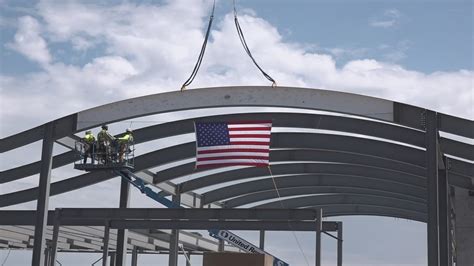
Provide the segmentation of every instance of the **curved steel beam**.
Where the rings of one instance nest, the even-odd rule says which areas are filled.
[[[389,170],[398,171],[413,175],[422,176],[426,175],[426,170],[422,167],[387,159],[354,152],[346,152],[330,150],[312,149],[272,149],[270,153],[270,163],[283,162],[291,162],[295,163],[300,162],[329,162],[353,164],[370,167],[374,167]],[[160,171],[154,178],[154,183],[159,183],[193,174],[199,172],[204,172],[208,170],[204,168],[195,169],[195,163],[191,162]],[[268,170],[260,168],[252,168],[256,172],[251,175],[258,176],[268,173]],[[231,175],[237,174],[232,170],[224,171],[221,172]]]
[[[353,94],[315,89],[308,89],[285,87],[275,87],[277,88],[252,86],[250,87],[229,87],[207,88],[176,92],[163,93],[130,99],[86,110],[78,113],[77,130],[85,129],[99,125],[104,122],[112,122],[137,117],[161,113],[185,110],[221,107],[242,107],[246,106],[263,107],[284,107],[301,109],[320,110],[364,116],[393,122],[393,102],[375,98]]]
[[[333,204],[328,208],[324,208],[324,206],[319,206],[319,205],[307,207],[308,208],[323,208],[323,217],[331,217],[340,216],[357,215],[380,216],[407,219],[421,222],[426,223],[427,219],[427,214],[411,211],[389,207],[385,207],[377,206],[356,204],[352,205],[341,205]]]
[[[420,122],[424,109],[410,105],[359,95],[325,90],[283,87],[274,88],[248,86],[250,87],[224,87],[199,89],[182,92],[171,92],[140,97],[117,102],[82,111],[50,122],[54,125],[53,137],[57,139],[101,124],[154,114],[184,110],[236,106],[262,106],[298,108],[298,109],[323,110],[364,116],[391,121],[405,126],[422,129]],[[474,122],[466,119],[440,114],[440,130],[469,138],[474,138]],[[0,152],[4,152],[42,139],[41,131],[45,129],[43,125],[36,128],[28,130],[6,138],[0,141]]]
[[[423,135],[418,131],[391,125],[364,120],[333,116],[322,115],[287,113],[251,113],[247,114],[237,114],[203,117],[195,119],[190,119],[158,125],[140,129],[135,132],[136,142],[141,143],[156,139],[194,132],[193,122],[196,120],[209,121],[213,121],[221,119],[254,119],[258,118],[273,119],[275,126],[298,127],[315,128],[329,130],[343,131],[360,134],[365,134],[379,138],[384,137],[396,141],[406,141],[406,139],[412,139],[412,141],[407,141],[408,144],[421,145]],[[0,173],[0,183],[8,182],[36,174],[39,172],[40,161],[7,170]],[[471,145],[466,144],[447,139],[441,139],[442,144],[441,148],[447,153],[456,156],[463,156],[469,158],[468,154],[472,154],[472,149]],[[53,157],[53,168],[60,167],[72,162],[77,158],[73,152],[68,152]],[[465,176],[474,176],[471,163],[470,169],[457,172]],[[397,135],[405,136],[405,138],[396,138]],[[451,170],[456,173],[456,168]],[[377,132],[371,134],[370,131]]]
[[[367,155],[385,158],[424,167],[426,163],[424,157],[424,151],[391,143],[368,139],[362,139],[348,136],[330,135],[317,135],[309,133],[278,133],[272,135],[271,142],[272,147],[285,148],[323,149],[330,150],[335,150],[349,152],[359,152]]]
[[[347,175],[332,175],[320,174],[318,175],[300,175],[276,177],[274,179],[278,189],[295,187],[310,186],[320,186],[362,188],[399,193],[403,193],[410,196],[418,198],[422,198],[426,197],[426,189],[421,187],[404,184],[391,181]],[[274,184],[272,178],[267,178],[246,182],[220,188],[202,194],[202,204],[204,205],[219,201],[225,200],[256,192],[274,189]]]
[[[152,152],[139,156],[135,158],[135,172],[144,170],[163,164],[178,160],[183,154],[170,151],[177,150],[185,152],[187,151],[192,152],[195,147],[194,143],[181,144],[181,145]],[[111,179],[116,176],[111,171],[103,171],[99,172],[92,172],[76,176],[71,178],[56,182],[51,184],[50,195],[53,196],[78,189]],[[35,200],[38,198],[38,187],[1,195],[0,196],[0,207],[8,206]],[[192,156],[191,154],[187,154],[187,156]]]
[[[271,171],[273,175],[287,175],[310,174],[345,175],[350,175],[371,178],[375,180],[384,180],[417,186],[424,188],[426,187],[426,178],[397,171],[351,164],[327,163],[290,163],[288,164],[277,164],[271,166]],[[199,178],[184,182],[179,185],[181,192],[186,192],[228,182],[251,178],[258,178],[271,176],[268,168],[256,168],[252,167],[250,168],[239,169],[220,173],[212,174]]]
[[[333,195],[318,195],[299,197],[294,198],[277,200],[272,202],[254,206],[254,208],[300,208],[314,206],[329,206],[322,210],[330,210],[330,206],[334,204],[341,205],[362,205],[383,207],[387,207],[411,211],[421,213],[426,213],[427,209],[426,203],[417,203],[410,201],[386,197],[369,195],[335,194]]]
[[[392,191],[383,191],[371,189],[361,188],[326,186],[321,187],[319,186],[305,186],[303,187],[295,187],[278,189],[278,194],[275,189],[271,190],[261,191],[254,193],[243,195],[223,202],[224,208],[232,208],[241,207],[244,205],[275,199],[279,197],[287,197],[307,195],[326,194],[358,194],[379,196],[388,197],[411,201],[419,203],[426,203],[426,199],[419,197],[415,197],[400,193],[396,193]]]
[[[287,113],[282,112],[278,113],[259,113],[233,114],[201,117],[171,122],[139,129],[134,132],[135,143],[138,144],[157,139],[170,137],[194,132],[194,121],[201,121],[232,120],[236,119],[243,120],[273,120],[273,127],[285,127],[317,129],[322,130],[330,130],[370,136],[415,145],[420,147],[424,145],[424,137],[422,132],[415,130],[388,124],[367,120],[336,116],[316,114],[309,114]],[[0,183],[8,182],[19,178],[33,175],[39,172],[41,162],[38,161],[33,163],[7,170],[0,174]],[[68,152],[53,157],[53,168],[60,167],[77,159],[72,152]]]
[[[441,150],[444,154],[449,154],[454,156],[472,161],[474,161],[474,145],[471,145],[450,139],[444,138],[442,137],[439,139]]]
[[[154,156],[141,156],[136,158],[136,163],[137,167],[141,164],[148,166],[142,168],[143,170],[158,166],[158,165],[193,157],[195,152],[195,144],[193,142],[153,152]],[[85,174],[88,178],[82,178],[83,175],[71,178],[58,182],[52,184],[51,191],[51,195],[55,195],[81,188],[112,178],[112,176],[107,176],[101,179],[97,173]],[[0,206],[6,206],[26,202],[37,199],[37,189],[33,188],[12,193],[0,195]],[[272,152],[272,155],[281,159],[287,158],[290,160],[310,160],[314,154],[310,151],[295,151],[277,152]],[[473,187],[470,176],[457,176],[450,173],[450,183],[470,189]],[[394,161],[387,161],[383,164],[388,165],[392,162],[394,166],[407,166],[413,169],[418,169],[417,172],[422,171],[421,167],[402,163]],[[461,168],[471,172],[472,166],[463,167],[462,165],[466,163],[450,159],[454,163],[451,163],[453,169]],[[372,157],[365,155],[367,159],[371,158],[375,161],[383,161],[383,158]],[[357,162],[357,157],[363,158],[363,154],[352,158]],[[292,137],[291,133],[288,137]],[[326,135],[322,135],[322,139]],[[351,145],[348,149],[352,148]]]

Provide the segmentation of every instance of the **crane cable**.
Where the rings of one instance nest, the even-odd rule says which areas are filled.
[[[215,0],[214,1],[213,6],[208,26],[204,41],[202,45],[202,46],[198,59],[190,76],[183,84],[181,88],[182,92],[186,87],[187,86],[191,84],[197,74],[198,71],[202,62],[202,61],[205,51],[210,33],[211,28],[214,16],[215,6]]]
[[[181,91],[185,90],[187,86],[188,86],[192,83],[198,72],[202,62],[207,45],[214,17],[215,7],[215,0],[214,0],[211,14],[207,30],[198,59],[190,76],[183,84],[181,88]],[[259,66],[252,54],[248,46],[244,36],[243,31],[238,20],[236,7],[235,0],[233,0],[234,20],[237,32],[240,40],[246,52],[256,66],[264,76],[266,78],[272,83],[272,87],[276,87],[276,81]]]
[[[244,48],[244,49],[253,62],[263,75],[271,82],[272,82],[272,87],[276,87],[276,81],[269,75],[260,67],[251,53],[246,41],[241,27],[238,20],[236,7],[235,2],[235,0],[233,0],[234,16],[234,20],[238,35],[241,42]]]

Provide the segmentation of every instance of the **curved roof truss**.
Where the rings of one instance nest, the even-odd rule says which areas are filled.
[[[142,128],[134,131],[137,144],[159,139],[188,134],[194,132],[193,121],[272,119],[274,128],[281,128],[272,134],[271,155],[272,169],[278,187],[285,198],[281,203],[277,203],[272,182],[266,169],[254,168],[226,168],[219,172],[202,170],[199,176],[178,184],[172,183],[180,178],[196,174],[193,163],[188,162],[194,155],[195,143],[178,141],[169,147],[137,156],[135,171],[148,175],[150,184],[169,184],[182,193],[193,193],[200,196],[201,205],[214,203],[220,206],[238,207],[243,205],[272,206],[283,204],[300,208],[324,205],[326,215],[353,215],[357,214],[391,216],[426,221],[426,202],[425,135],[422,121],[425,109],[390,101],[352,94],[314,89],[253,87],[227,87],[223,88],[211,88],[151,95],[118,102],[94,108],[52,121],[55,140],[64,145],[77,138],[74,134],[99,125],[154,114],[223,107],[276,107],[295,108],[301,111],[286,112],[279,110],[260,113],[205,115]],[[472,145],[451,138],[441,137],[440,144],[443,154],[451,156],[449,172],[451,185],[467,188],[474,188],[474,150]],[[56,195],[98,183],[114,177],[111,173],[92,172],[70,178],[51,184],[51,194]],[[441,131],[467,138],[474,139],[474,122],[449,115],[439,114],[439,127]],[[6,152],[42,139],[45,125],[2,139],[0,150]],[[39,173],[41,162],[34,162],[1,172],[0,183],[6,183]],[[21,203],[36,199],[38,190],[33,188],[0,195],[0,207]],[[54,156],[53,168],[64,166],[75,160],[75,154],[71,151]],[[148,170],[158,166],[166,168],[155,173]],[[308,110],[330,111],[334,114],[308,112]],[[205,193],[200,195],[194,191],[205,189]],[[163,192],[164,195],[173,194],[172,190]],[[238,183],[229,185],[225,182]]]

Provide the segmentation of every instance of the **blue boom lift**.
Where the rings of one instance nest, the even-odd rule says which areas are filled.
[[[127,146],[121,148],[113,146],[106,150],[98,152],[94,146],[87,148],[86,143],[80,141],[76,143],[75,148],[81,159],[74,164],[75,169],[87,171],[111,170],[135,187],[142,193],[152,199],[168,208],[183,208],[179,205],[177,205],[170,200],[160,195],[154,191],[139,177],[132,172],[134,168],[134,147],[133,143],[125,144]],[[226,241],[232,245],[249,253],[265,254],[274,257],[273,266],[290,266],[287,263],[279,259],[227,230],[223,230],[209,229],[209,234],[216,239]],[[87,163],[84,159],[86,151],[90,148],[88,155],[91,157],[91,163]],[[123,150],[120,157],[118,150],[119,149]]]

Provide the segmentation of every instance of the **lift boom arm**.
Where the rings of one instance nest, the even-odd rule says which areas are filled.
[[[290,266],[288,264],[252,244],[227,230],[218,230],[212,229],[208,230],[210,235],[216,239],[226,241],[232,245],[249,253],[253,253],[264,254],[268,255],[274,258],[273,266]],[[150,198],[169,208],[183,208],[179,205],[177,205],[170,200],[166,198],[161,196],[150,188],[146,184],[142,179],[135,175],[129,170],[115,170],[114,172],[120,176],[142,192],[144,194]]]

